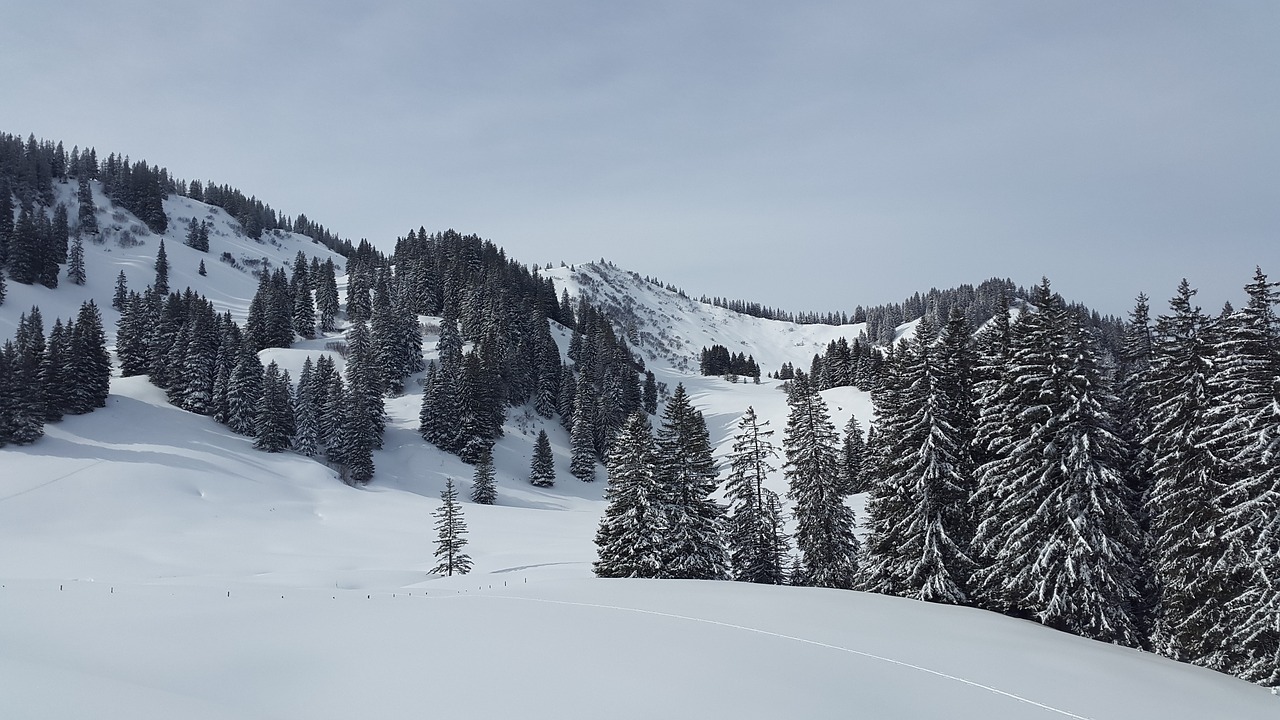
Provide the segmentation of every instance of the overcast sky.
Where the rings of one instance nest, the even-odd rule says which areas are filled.
[[[1114,314],[1125,314],[1141,289],[1161,311],[1183,275],[1199,288],[1206,311],[1238,299],[1256,264],[1280,280],[1280,3],[1219,1],[983,2],[526,1],[392,2],[127,2],[62,0],[10,4],[0,30],[0,131],[64,141],[162,164],[178,177],[226,182],[292,216],[302,211],[341,235],[387,247],[410,228],[454,229],[487,237],[527,264],[604,258],[698,294],[744,298],[792,310],[832,310],[899,300],[912,292],[1001,276],[1028,286],[1047,274],[1061,293]]]

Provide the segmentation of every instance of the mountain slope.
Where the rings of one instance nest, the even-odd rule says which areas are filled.
[[[417,433],[418,385],[387,403],[389,421],[374,480],[367,488],[349,488],[323,463],[288,453],[266,454],[210,419],[176,409],[143,377],[115,378],[106,409],[46,426],[46,437],[30,446],[0,448],[0,681],[0,715],[7,717],[343,717],[424,711],[487,717],[509,712],[532,717],[777,716],[1203,718],[1272,717],[1280,705],[1263,690],[1231,678],[989,613],[858,593],[694,582],[606,582],[589,577],[605,482],[584,484],[569,476],[569,439],[562,427],[523,408],[510,409],[496,452],[498,506],[464,505],[476,573],[458,578],[434,578],[432,518],[445,477],[458,478],[465,498],[473,469],[422,441]],[[662,383],[685,382],[722,456],[743,409],[753,405],[781,436],[787,408],[778,382],[745,384],[687,374],[699,349],[714,342],[753,354],[767,371],[787,362],[802,365],[836,336],[856,336],[858,327],[800,326],[756,319],[693,302],[606,265],[547,271],[570,294],[584,293],[628,324]],[[308,237],[282,235],[261,244],[237,234],[234,221],[190,199],[169,198],[173,231],[166,237],[173,288],[190,285],[242,320],[257,283],[251,274],[215,259],[229,251],[239,264],[263,256],[276,268],[301,249],[327,257]],[[150,283],[157,238],[149,235],[141,247],[121,247],[110,235],[102,246],[88,246],[90,285],[53,290],[15,285],[0,312],[0,328],[11,333],[19,312],[39,303],[48,323],[95,296],[113,333],[109,296],[121,267],[135,289]],[[526,480],[534,439],[542,428],[551,436],[558,478],[554,488],[535,489]],[[838,426],[852,413],[870,422],[867,394],[839,387],[823,393]],[[181,217],[211,217],[217,224],[209,256],[181,246]],[[295,372],[306,355],[324,352],[327,337],[261,353]],[[427,331],[425,356],[434,357],[435,331]],[[195,274],[198,259],[205,258],[208,278]],[[781,472],[769,484],[784,491]]]

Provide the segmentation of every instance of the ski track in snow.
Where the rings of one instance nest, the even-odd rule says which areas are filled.
[[[792,641],[855,655],[925,673],[986,691],[1075,720],[1094,720],[1086,716],[1080,715],[978,682],[907,662],[845,647],[799,637],[731,623],[653,610],[601,604],[504,595],[486,595],[477,597],[487,597],[571,606],[596,608],[641,614],[719,626]]]
[[[96,460],[84,466],[25,489],[9,495],[0,497],[0,501],[9,500],[35,491],[53,484],[61,480],[101,464],[106,460]]]

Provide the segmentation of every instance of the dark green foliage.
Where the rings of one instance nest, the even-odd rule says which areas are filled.
[[[666,531],[666,515],[659,500],[661,492],[655,476],[655,450],[646,414],[636,413],[629,418],[622,428],[607,460],[609,483],[604,495],[608,504],[595,538],[598,557],[592,568],[597,576],[608,578],[632,577],[643,578],[658,578],[662,570]]]
[[[995,420],[1004,424],[1002,431],[983,433],[999,440],[987,449],[991,458],[978,470],[980,512],[975,546],[984,566],[974,575],[975,591],[991,606],[1087,637],[1137,646],[1140,642],[1132,609],[1135,602],[1136,555],[1141,536],[1125,500],[1124,446],[1115,432],[1110,413],[1114,401],[1097,366],[1097,349],[1045,280],[1032,296],[1037,311],[1022,314],[1011,329],[1009,362],[994,391],[1010,408],[1000,415],[984,415],[983,422]]]
[[[690,404],[684,385],[679,384],[664,410],[662,426],[655,435],[656,457],[656,480],[660,489],[660,501],[666,514],[666,542],[663,561],[663,577],[687,579],[726,579],[728,575],[728,559],[722,538],[725,509],[711,497],[718,485],[718,474],[703,415]]]
[[[963,605],[968,602],[968,580],[974,566],[967,554],[971,534],[969,501],[972,488],[972,464],[969,449],[974,430],[968,381],[972,368],[967,322],[956,311],[941,341],[935,341],[932,325],[926,316],[917,327],[918,341],[901,343],[894,357],[895,369],[886,375],[876,419],[877,457],[875,478],[869,488],[864,572],[866,589],[928,601]]]
[[[851,589],[857,572],[858,542],[854,534],[854,518],[852,510],[845,505],[840,478],[837,436],[822,398],[805,377],[798,376],[792,383],[788,398],[790,413],[784,439],[785,460],[784,471],[790,485],[788,496],[795,504],[794,513],[797,522],[796,545],[802,556],[794,582],[811,586]]]
[[[163,239],[162,239],[159,244],[154,265],[155,275],[155,279],[152,285],[152,291],[159,295],[167,295],[169,292],[169,265]]]
[[[452,478],[449,478],[441,495],[442,506],[433,514],[436,518],[437,541],[434,556],[438,561],[431,573],[448,576],[467,574],[473,569],[471,559],[463,550],[467,543],[467,528]]]
[[[291,399],[291,388],[287,371],[282,373],[273,360],[266,368],[262,383],[262,390],[257,407],[254,448],[274,453],[281,452],[289,448],[294,429],[294,422]]]
[[[84,258],[84,251],[81,239],[77,236],[72,245],[68,254],[67,267],[67,278],[72,284],[79,285],[84,285],[86,281]]]
[[[495,471],[492,452],[485,452],[476,462],[472,485],[471,497],[473,501],[478,504],[493,505],[496,501]]]
[[[536,441],[532,458],[529,477],[530,483],[538,487],[553,487],[556,476],[552,451],[547,433],[543,430],[539,434]]]

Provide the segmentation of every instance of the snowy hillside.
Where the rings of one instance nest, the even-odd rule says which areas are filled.
[[[456,478],[466,498],[473,468],[423,442],[417,431],[421,377],[410,378],[406,395],[385,400],[389,421],[371,485],[349,488],[323,463],[289,453],[266,454],[213,420],[177,409],[145,377],[115,378],[106,408],[48,425],[37,443],[0,451],[0,718],[334,718],[427,715],[554,717],[659,717],[1240,718],[1275,717],[1280,702],[1264,690],[1229,677],[992,614],[861,593],[704,582],[596,580],[590,574],[605,482],[581,483],[569,474],[569,437],[560,425],[523,408],[511,409],[496,448],[497,505],[464,504],[474,573],[456,578],[434,577],[432,514],[446,478]],[[624,325],[663,384],[685,383],[722,456],[743,411],[750,405],[781,435],[788,408],[777,381],[745,384],[695,375],[698,350],[715,342],[754,356],[767,373],[787,361],[801,366],[836,337],[856,337],[860,326],[797,325],[748,317],[691,301],[612,267],[586,265],[545,271],[573,295],[584,293]],[[242,320],[258,283],[248,269],[285,266],[299,249],[324,260],[330,252],[300,235],[245,237],[223,212],[183,198],[168,199],[171,287],[189,286]],[[92,296],[115,334],[110,299],[120,269],[135,290],[151,283],[158,239],[108,211],[100,197],[100,225],[111,228],[102,245],[86,245],[88,286],[50,289],[12,284],[0,314],[0,334],[12,335],[19,313],[38,303],[48,325]],[[535,488],[526,481],[535,439],[542,428],[549,432],[558,476],[554,488]],[[867,426],[872,410],[866,393],[839,387],[823,394],[838,427],[853,413]],[[261,352],[296,376],[305,357],[323,352],[330,337]],[[198,253],[181,243],[187,217],[213,221],[210,254]],[[425,317],[425,356],[434,357],[438,329]],[[117,238],[127,229],[143,244],[122,248]],[[786,490],[781,473],[774,473],[772,489]]]
[[[118,313],[110,307],[119,271],[125,273],[129,288],[140,292],[155,280],[154,262],[162,238],[170,267],[169,282],[171,289],[180,291],[188,287],[208,298],[220,312],[229,310],[241,324],[259,282],[252,271],[290,266],[298,250],[323,262],[331,258],[340,270],[346,260],[306,236],[278,231],[265,231],[259,241],[246,236],[237,221],[220,208],[175,195],[168,197],[164,206],[170,222],[164,235],[156,235],[126,210],[112,206],[95,180],[92,185],[101,235],[98,242],[84,241],[87,284],[77,287],[61,277],[58,289],[8,282],[6,296],[0,308],[0,338],[12,337],[19,314],[38,304],[48,326],[55,317],[73,317],[82,301],[93,298],[99,307],[109,338],[114,336]],[[207,254],[184,245],[189,219],[209,222],[210,247]],[[57,201],[76,208],[75,184],[54,184]],[[202,277],[197,270],[202,260],[208,274]]]
[[[589,263],[570,267],[553,268],[542,271],[575,298],[581,294],[623,328],[627,339],[655,369],[667,368],[676,373],[698,373],[699,351],[714,344],[724,345],[731,353],[752,354],[764,373],[772,373],[787,362],[806,369],[814,354],[821,354],[830,342],[841,337],[853,341],[865,327],[861,324],[838,326],[819,324],[798,324],[752,317],[684,297],[657,284],[646,281],[636,273],[599,263]]]
[[[844,717],[861,714],[879,718],[1273,718],[1279,702],[1263,689],[1214,673],[980,611],[851,592],[682,581],[608,581],[589,578],[590,540],[601,506],[594,491],[568,479],[541,494],[506,481],[500,507],[466,506],[477,572],[458,578],[428,577],[436,484],[423,466],[445,461],[416,447],[388,451],[402,462],[391,480],[357,490],[338,483],[321,465],[291,455],[264,455],[211,421],[172,408],[140,377],[117,382],[108,408],[52,426],[48,437],[24,451],[0,450],[5,476],[0,497],[0,700],[0,716],[18,718],[266,718],[388,716],[414,710],[471,717]]]

